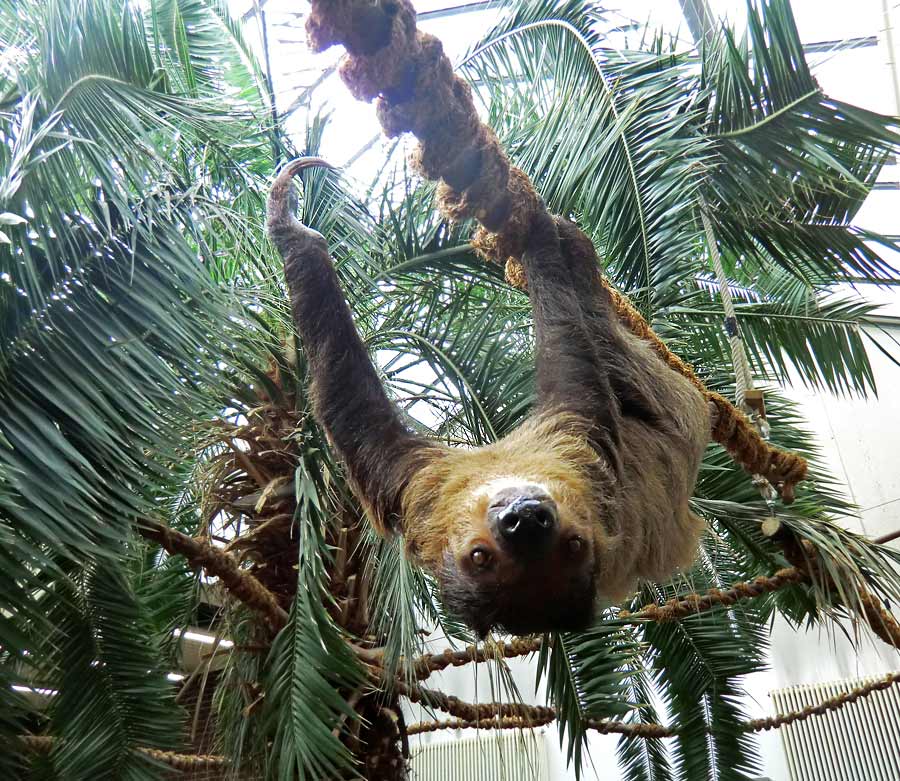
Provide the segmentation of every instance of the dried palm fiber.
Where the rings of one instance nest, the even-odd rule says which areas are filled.
[[[409,0],[314,0],[306,25],[310,47],[317,52],[342,43],[347,52],[340,66],[340,75],[356,99],[376,102],[377,115],[388,137],[411,131],[421,142],[413,158],[417,169],[429,179],[440,180],[437,196],[439,209],[450,220],[474,218],[482,225],[472,243],[485,258],[505,264],[508,282],[524,289],[525,276],[520,261],[533,217],[546,208],[526,174],[511,165],[494,132],[479,119],[469,85],[455,74],[439,40],[416,29],[416,13]],[[801,456],[769,446],[745,415],[719,394],[707,390],[691,368],[671,352],[624,297],[612,290],[604,280],[621,321],[635,334],[648,341],[667,365],[689,379],[717,410],[712,435],[748,473],[761,475],[780,490],[783,502],[793,502],[795,485],[805,478],[808,464]]]
[[[875,635],[885,643],[900,650],[900,624],[882,600],[868,589],[865,581],[861,579],[855,586],[857,600],[845,599],[845,604],[855,610],[863,618]],[[824,589],[835,594],[839,593],[839,588],[832,577],[821,567],[816,547],[809,541],[790,537],[781,544],[785,556],[793,566],[793,570],[804,573],[807,579],[820,581]],[[885,537],[874,539],[876,544],[884,544]]]

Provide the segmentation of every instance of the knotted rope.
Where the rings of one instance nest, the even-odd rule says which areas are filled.
[[[900,681],[900,673],[893,672],[816,704],[775,716],[746,721],[738,725],[741,732],[756,732],[774,729],[838,710],[878,691],[886,690]],[[416,723],[409,726],[407,734],[412,735],[447,729],[531,729],[551,723],[557,716],[553,709],[535,707],[533,713],[510,716],[497,714],[476,719],[456,719]],[[650,722],[627,722],[603,719],[588,719],[586,727],[604,734],[619,734],[635,738],[649,738],[658,739],[676,737],[680,731],[676,728]],[[713,733],[714,729],[711,725],[706,732]]]
[[[429,179],[440,180],[436,200],[441,211],[450,221],[474,217],[481,225],[472,242],[483,257],[505,264],[508,282],[524,288],[524,273],[520,261],[534,216],[545,208],[527,174],[511,165],[494,132],[479,119],[469,85],[456,75],[439,39],[416,29],[416,15],[410,0],[314,0],[306,25],[310,47],[317,52],[342,43],[347,53],[339,68],[341,77],[357,100],[376,101],[377,115],[386,134],[392,137],[411,131],[421,142],[413,159],[418,170]],[[610,289],[620,319],[633,333],[649,341],[659,356],[696,386],[718,412],[712,435],[748,473],[761,475],[780,490],[784,503],[793,502],[795,485],[806,477],[807,462],[797,454],[783,452],[766,443],[744,414],[722,396],[706,389],[689,366],[670,352],[639,313],[623,297]]]
[[[242,569],[236,559],[228,553],[206,542],[182,533],[154,520],[144,519],[137,526],[143,536],[158,543],[170,554],[184,556],[193,568],[201,568],[209,575],[218,577],[229,592],[249,607],[263,615],[277,632],[289,622],[288,614],[280,605],[275,595],[250,573]]]

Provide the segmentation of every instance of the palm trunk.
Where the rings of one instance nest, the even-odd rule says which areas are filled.
[[[300,459],[296,434],[305,416],[294,409],[304,403],[283,387],[290,385],[273,365],[268,374],[272,383],[285,393],[262,397],[242,427],[226,425],[221,439],[231,446],[220,456],[216,466],[218,479],[212,516],[225,511],[234,521],[238,536],[227,546],[241,561],[252,562],[249,572],[274,595],[282,609],[289,610],[295,598],[298,580],[297,563],[299,559],[298,540],[293,520],[295,508],[294,471]],[[326,607],[333,621],[356,643],[370,646],[377,645],[370,614],[371,571],[362,542],[368,524],[358,507],[351,504],[333,505],[331,517],[336,519],[323,530],[331,555],[326,564],[329,598]],[[368,781],[404,781],[407,777],[408,745],[398,693],[366,690],[341,692],[358,717],[334,726],[337,731],[347,725],[344,741],[356,761],[358,772]],[[261,626],[259,636],[272,636],[268,627]]]

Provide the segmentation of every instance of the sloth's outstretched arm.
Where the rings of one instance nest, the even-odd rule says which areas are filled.
[[[294,202],[292,177],[304,168],[329,165],[318,158],[301,158],[288,164],[277,177],[269,193],[267,226],[270,238],[283,257],[293,316],[309,364],[314,413],[346,466],[355,492],[378,529],[383,532],[398,527],[401,495],[410,474],[441,452],[426,440],[410,433],[387,396],[354,324],[340,285],[324,237],[297,220],[292,213]]]
[[[537,359],[537,389],[539,408],[549,412],[558,411],[575,413],[592,424],[589,436],[594,446],[616,471],[620,466],[620,405],[610,381],[610,375],[621,361],[621,349],[616,345],[611,309],[598,295],[604,294],[590,243],[581,233],[571,235],[570,225],[544,211],[535,215],[522,262],[525,269],[535,324]]]

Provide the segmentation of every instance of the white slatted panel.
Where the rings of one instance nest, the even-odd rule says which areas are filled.
[[[410,764],[411,768],[410,781],[551,781],[548,770],[545,733],[512,730],[507,731],[484,731],[477,737],[425,744],[412,750]]]
[[[780,728],[792,781],[900,781],[900,692],[896,686],[882,691],[877,691],[837,710]],[[777,714],[798,710],[814,705],[878,679],[862,678],[812,685],[799,686],[773,691],[772,696]]]

